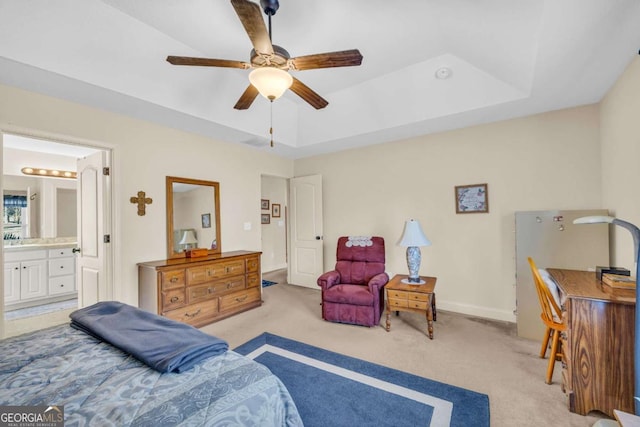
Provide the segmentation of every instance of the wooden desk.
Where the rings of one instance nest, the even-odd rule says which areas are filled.
[[[566,299],[562,305],[563,313],[563,320],[567,325],[567,331],[561,335],[563,366],[562,374],[563,390],[568,396],[570,411],[584,415],[593,410],[598,410],[613,418],[615,409],[633,413],[634,409],[633,397],[635,300],[635,290],[613,289],[599,281],[594,272],[555,269],[549,268],[548,271],[558,284],[561,292]]]
[[[427,321],[429,338],[433,340],[433,321],[435,317],[435,295],[434,291],[437,278],[433,277],[419,276],[426,283],[422,284],[406,284],[401,281],[407,278],[407,275],[396,275],[385,285],[386,303],[386,331],[390,332],[390,314],[392,310],[397,312],[402,311],[425,313]]]

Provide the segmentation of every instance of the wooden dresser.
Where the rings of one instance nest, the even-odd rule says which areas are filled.
[[[562,373],[563,390],[567,394],[570,411],[584,415],[593,410],[598,410],[612,417],[614,409],[634,413],[633,395],[634,357],[635,290],[613,289],[599,281],[594,272],[554,269],[549,268],[548,271],[558,284],[565,300],[562,305],[563,318],[568,330],[561,335],[562,357],[563,368]]]
[[[235,251],[212,256],[197,258],[181,258],[139,263],[139,305],[142,309],[199,327],[261,305],[261,281],[260,258],[261,252]]]

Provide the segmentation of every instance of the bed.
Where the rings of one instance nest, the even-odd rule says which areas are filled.
[[[178,425],[203,426],[298,426],[303,424],[294,403],[284,384],[265,367],[237,353],[225,349],[216,355],[204,357],[182,372],[170,366],[157,370],[121,349],[70,325],[62,325],[0,341],[0,405],[20,406],[63,405],[65,426],[99,425],[136,426],[167,426]],[[132,322],[123,322],[126,336],[132,327]],[[160,332],[143,330],[144,335],[152,336]],[[156,335],[154,341],[165,342]],[[180,328],[188,325],[178,324]]]

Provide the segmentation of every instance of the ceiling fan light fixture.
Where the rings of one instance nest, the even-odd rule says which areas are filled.
[[[258,91],[264,97],[272,101],[281,97],[286,90],[290,88],[293,82],[292,76],[284,70],[272,67],[261,67],[253,70],[249,75],[249,81]]]

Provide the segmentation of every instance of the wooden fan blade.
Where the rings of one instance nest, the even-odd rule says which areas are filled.
[[[244,110],[249,108],[257,96],[259,92],[254,86],[250,84],[241,96],[233,108],[239,110]]]
[[[245,69],[250,68],[250,64],[245,62],[232,60],[215,59],[177,56],[168,56],[166,60],[170,63],[174,65],[201,66],[219,67],[236,68]]]
[[[293,78],[293,82],[290,88],[291,90],[316,109],[321,109],[327,106],[328,102],[318,94],[303,83],[294,77]]]
[[[231,0],[231,3],[234,8],[250,39],[256,52],[261,54],[272,55],[273,49],[269,34],[265,25],[261,10],[257,4],[247,0]]]
[[[324,68],[342,67],[351,66],[360,66],[363,58],[360,52],[356,49],[318,54],[304,56],[293,58],[289,61],[293,64],[294,69],[299,70],[304,70]]]

